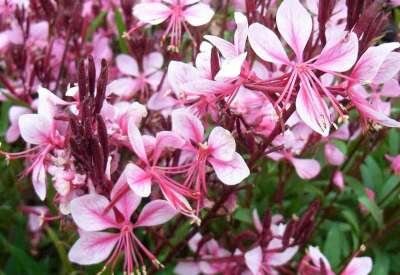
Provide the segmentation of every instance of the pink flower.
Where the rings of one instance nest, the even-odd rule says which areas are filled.
[[[176,51],[181,42],[182,28],[190,35],[190,32],[187,23],[193,26],[199,26],[207,24],[211,19],[215,12],[208,5],[200,2],[200,0],[166,0],[149,3],[141,3],[134,6],[133,13],[139,20],[145,23],[153,25],[157,25],[165,21],[169,21],[163,36],[164,41],[168,35],[170,38],[170,48]]]
[[[386,159],[391,162],[391,168],[395,174],[400,175],[400,155],[394,156],[385,155]]]
[[[261,59],[279,65],[286,65],[290,70],[288,75],[289,80],[278,101],[285,99],[285,104],[293,93],[296,82],[299,78],[301,84],[296,99],[296,110],[301,119],[311,128],[323,136],[328,136],[332,121],[328,107],[319,91],[330,100],[337,111],[342,115],[342,110],[336,99],[332,94],[315,75],[314,70],[319,70],[331,74],[341,76],[340,72],[344,72],[350,69],[356,61],[358,52],[358,39],[354,32],[347,33],[339,31],[332,34],[328,39],[327,43],[319,55],[307,61],[303,61],[303,52],[312,32],[312,20],[310,15],[298,0],[284,0],[278,9],[276,17],[277,28],[282,36],[293,51],[296,57],[295,61],[290,61],[279,39],[273,31],[258,23],[252,24],[249,29],[249,41],[252,48]]]
[[[234,35],[234,42],[233,44],[227,41],[216,36],[207,35],[203,37],[216,47],[220,52],[224,58],[221,63],[220,68],[218,72],[215,77],[216,80],[229,80],[238,76],[241,72],[242,66],[244,62],[247,55],[245,49],[248,33],[248,22],[246,16],[239,12],[235,12],[234,16],[237,27],[236,31]]]
[[[206,143],[204,139],[204,128],[200,120],[188,111],[184,109],[180,109],[172,111],[172,131],[183,138],[186,141],[184,150],[189,152],[192,156],[192,162],[187,165],[186,171],[186,179],[184,185],[190,186],[194,185],[195,191],[200,194],[200,204],[207,193],[206,172],[206,167],[207,163],[211,164],[219,180],[228,185],[234,185],[239,183],[249,176],[250,172],[244,160],[236,151],[236,143],[231,133],[223,128],[218,126],[213,129],[210,134]]]
[[[258,233],[261,234],[265,230],[270,231],[273,237],[266,247],[257,246],[244,254],[245,263],[247,267],[253,275],[275,274],[277,267],[285,265],[294,257],[298,250],[298,246],[283,247],[282,239],[287,226],[281,222],[283,216],[277,215],[272,216],[270,228],[264,228],[259,218],[257,211],[253,210],[253,222]]]
[[[90,194],[79,197],[75,199],[71,202],[71,214],[74,221],[81,230],[80,237],[75,243],[70,250],[68,256],[71,262],[77,263],[83,265],[89,265],[99,263],[107,259],[106,266],[115,264],[120,253],[125,253],[124,270],[129,274],[140,268],[144,268],[144,263],[141,254],[150,259],[156,267],[163,266],[156,258],[142,243],[136,236],[134,231],[141,227],[148,227],[160,225],[172,219],[177,213],[175,209],[166,201],[162,200],[153,200],[145,206],[137,218],[135,222],[131,222],[131,216],[140,203],[141,199],[132,192],[128,190],[119,199],[114,208],[107,211],[106,209],[110,203],[106,197],[96,194]],[[111,193],[111,200],[120,192],[122,185],[116,184]],[[105,229],[115,229],[119,232],[106,232]]]
[[[175,273],[179,275],[194,274],[219,274],[227,271],[233,265],[228,261],[214,262],[200,261],[184,261],[178,263],[174,270]],[[212,239],[205,242],[201,242],[203,237],[198,233],[190,239],[188,243],[190,250],[196,253],[204,259],[222,258],[224,257],[231,256],[231,253],[227,250],[220,246],[216,240]]]
[[[122,182],[128,185],[135,194],[141,197],[147,197],[150,195],[153,182],[157,183],[166,199],[177,209],[183,214],[192,218],[198,220],[186,198],[187,197],[194,198],[197,194],[179,183],[168,175],[175,174],[176,170],[172,166],[173,172],[168,173],[168,168],[157,166],[159,160],[163,151],[168,148],[180,148],[184,145],[184,140],[174,133],[167,131],[158,132],[155,138],[150,136],[142,136],[134,123],[128,123],[128,136],[131,147],[140,160],[139,165],[132,163],[128,163],[121,177]]]
[[[129,99],[139,91],[146,99],[149,96],[150,92],[148,88],[149,86],[155,91],[160,82],[162,77],[162,73],[160,70],[163,64],[163,56],[157,52],[153,52],[144,56],[143,59],[142,70],[139,70],[139,67],[135,59],[130,56],[125,54],[121,54],[116,57],[116,64],[119,71],[129,77],[121,78],[113,81],[108,85],[107,90],[112,93],[126,99]]]
[[[336,274],[332,270],[329,262],[325,256],[321,252],[318,247],[309,246],[307,254],[300,263],[299,272],[300,275],[321,275],[323,274],[332,275]],[[372,270],[372,262],[371,258],[367,257],[354,257],[346,267],[343,272],[340,273],[340,275],[365,275],[369,274]]]

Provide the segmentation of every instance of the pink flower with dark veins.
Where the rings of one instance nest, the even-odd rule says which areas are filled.
[[[324,98],[325,96],[329,99],[336,111],[343,116],[343,110],[336,98],[325,86],[313,71],[317,70],[340,77],[347,78],[340,73],[348,70],[353,66],[357,59],[358,49],[358,39],[356,34],[352,32],[337,31],[332,33],[327,39],[327,43],[320,54],[308,60],[303,60],[303,55],[304,51],[312,32],[312,19],[310,15],[298,0],[284,0],[277,10],[276,21],[277,27],[281,35],[293,51],[295,56],[295,60],[290,60],[283,46],[276,34],[270,29],[258,23],[253,23],[249,28],[249,41],[252,48],[255,52],[262,60],[273,63],[277,65],[286,65],[289,71],[288,74],[289,80],[285,88],[278,99],[278,103],[284,100],[285,105],[295,92],[296,84],[296,80],[300,80],[300,87],[296,96],[296,111],[300,118],[312,129],[323,136],[328,136],[332,122],[330,112]]]
[[[105,267],[109,266],[114,267],[121,253],[124,253],[124,269],[128,274],[132,274],[136,270],[142,270],[146,275],[143,256],[147,257],[157,268],[163,266],[156,258],[143,244],[135,234],[135,230],[141,227],[150,227],[164,224],[175,216],[177,212],[166,200],[154,200],[145,205],[135,222],[131,222],[131,216],[140,204],[141,198],[128,189],[119,199],[115,204],[113,209],[106,210],[110,202],[106,197],[94,193],[85,195],[74,199],[71,203],[71,214],[74,221],[81,230],[80,237],[71,248],[68,255],[70,261],[76,263],[83,265],[89,265],[99,263],[107,259]],[[114,187],[111,193],[111,200],[117,195],[123,186],[121,183],[117,183]],[[107,229],[114,229],[118,231],[114,232],[103,231]]]
[[[153,2],[136,4],[133,9],[133,14],[142,22],[153,25],[157,25],[167,20],[167,26],[163,36],[164,41],[169,35],[170,41],[169,49],[177,51],[182,41],[182,31],[185,31],[191,36],[188,24],[195,27],[207,24],[213,16],[214,12],[209,5],[203,3],[199,0],[165,0]]]

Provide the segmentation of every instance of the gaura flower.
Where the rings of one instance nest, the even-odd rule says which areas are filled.
[[[300,86],[296,98],[296,110],[300,118],[311,128],[323,136],[328,136],[332,121],[328,107],[323,96],[327,97],[339,113],[343,116],[343,111],[337,100],[334,96],[323,84],[316,75],[314,71],[318,70],[341,77],[346,77],[340,73],[349,70],[354,64],[357,58],[358,50],[358,40],[356,34],[352,32],[347,33],[342,31],[332,32],[320,54],[306,61],[303,58],[304,51],[312,32],[312,20],[310,15],[298,0],[284,0],[277,10],[276,21],[278,29],[281,35],[293,51],[295,55],[295,60],[291,61],[285,51],[279,39],[273,31],[266,27],[258,23],[252,24],[249,28],[249,41],[252,48],[261,59],[279,65],[284,65],[288,67],[289,73],[289,80],[285,88],[278,99],[278,103],[285,99],[285,105],[291,97],[296,87],[296,81],[300,79]]]
[[[170,39],[170,44],[169,48],[175,51],[177,51],[180,44],[183,29],[191,36],[187,23],[193,26],[200,26],[208,23],[214,14],[214,12],[209,5],[203,3],[198,0],[164,0],[159,2],[145,3],[141,3],[134,6],[133,13],[139,20],[145,23],[153,25],[157,25],[165,21],[169,21],[163,36],[164,41],[169,35]]]
[[[71,205],[71,214],[74,221],[81,230],[80,237],[71,248],[68,255],[70,261],[76,263],[83,265],[89,265],[99,263],[107,259],[105,267],[110,266],[114,268],[120,254],[124,252],[124,269],[129,275],[140,268],[145,272],[145,266],[142,254],[149,259],[157,267],[162,267],[161,263],[155,257],[142,243],[135,234],[135,230],[141,227],[148,227],[160,225],[167,222],[175,216],[177,212],[167,201],[161,200],[154,200],[145,205],[135,222],[131,222],[131,216],[140,204],[141,198],[128,189],[119,199],[116,203],[114,208],[106,212],[106,209],[110,202],[106,197],[94,193],[85,195],[72,200]],[[114,187],[111,193],[111,199],[118,194],[123,185],[117,183]],[[105,229],[114,229],[118,232],[106,232]]]

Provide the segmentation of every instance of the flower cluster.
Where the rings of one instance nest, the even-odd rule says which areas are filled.
[[[219,216],[231,217],[238,207],[240,190],[253,188],[257,175],[270,163],[294,170],[300,179],[310,180],[316,178],[325,166],[333,167],[327,193],[336,187],[337,194],[346,189],[342,168],[349,159],[338,144],[354,140],[384,127],[400,127],[400,122],[391,117],[391,103],[399,96],[400,42],[378,43],[388,20],[381,3],[364,4],[360,1],[328,0],[236,1],[165,0],[121,1],[110,0],[94,1],[6,0],[0,2],[1,19],[0,24],[0,99],[9,105],[9,127],[4,136],[7,143],[23,149],[18,151],[2,149],[1,154],[8,160],[23,159],[25,168],[19,178],[29,181],[39,200],[52,205],[52,212],[45,207],[25,205],[21,210],[29,214],[31,232],[37,232],[47,224],[60,220],[68,224],[79,236],[68,252],[69,261],[82,265],[103,263],[104,269],[121,269],[130,274],[146,274],[148,268],[163,268],[155,254],[170,245],[165,265],[184,249],[186,240],[193,256],[182,259],[175,268],[176,274],[293,274],[335,274],[327,258],[310,242],[318,225],[317,217],[323,207],[318,198],[303,211],[297,211],[288,219],[277,213],[273,215],[269,204],[262,221],[254,209],[252,227],[225,233],[232,239],[230,244],[223,244],[205,229]],[[351,255],[338,274],[347,275],[368,274],[372,269],[372,258],[358,255],[366,251],[364,246]],[[173,218],[176,226],[186,222],[192,228],[181,244],[174,247],[169,241],[176,228],[168,222]],[[283,204],[286,178],[279,178],[275,199],[276,204]],[[399,157],[388,155],[392,169],[399,175]],[[322,159],[313,154],[315,144],[323,144]],[[151,235],[144,237],[142,227]],[[119,268],[120,254],[125,258]],[[370,212],[361,204],[362,213]],[[366,200],[374,202],[374,194]]]

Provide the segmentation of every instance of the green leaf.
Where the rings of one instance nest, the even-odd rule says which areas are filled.
[[[128,53],[128,47],[125,40],[124,41],[123,35],[126,31],[126,27],[121,13],[119,9],[115,9],[114,14],[114,18],[118,31],[119,35],[118,38],[118,42],[120,50],[123,53]]]
[[[387,254],[383,251],[378,249],[374,249],[374,253],[375,255],[374,259],[372,275],[378,275],[389,274],[390,260],[390,259]]]
[[[38,275],[47,274],[47,272],[44,267],[43,267],[37,262],[29,255],[23,250],[11,244],[1,235],[0,236],[0,240],[2,244],[1,247],[7,250],[11,255],[18,266],[23,269],[25,273],[23,274],[34,275]]]
[[[400,177],[396,175],[392,175],[384,184],[383,186],[378,194],[378,202],[380,202],[384,199],[388,197],[396,188],[398,185],[400,181]]]
[[[392,128],[389,132],[388,137],[389,147],[389,151],[390,155],[396,155],[399,153],[400,139],[398,130],[394,128]]]
[[[339,266],[342,253],[343,242],[345,242],[346,241],[342,233],[339,229],[339,228],[335,223],[330,229],[327,236],[326,240],[324,244],[324,250],[323,248],[324,253],[333,267]],[[337,245],[340,244],[342,245]]]
[[[383,222],[383,217],[382,210],[377,206],[375,202],[371,201],[368,197],[364,196],[358,198],[358,201],[367,208],[370,212],[372,216],[377,223],[379,227],[382,227],[384,225]]]
[[[359,223],[358,219],[355,213],[349,209],[347,209],[341,212],[342,215],[350,225],[351,225],[354,232],[354,233],[358,234],[360,232]]]
[[[107,14],[107,12],[103,11],[98,15],[96,17],[91,23],[88,29],[87,36],[86,34],[86,39],[89,40],[91,39],[94,33],[104,22],[104,20]]]
[[[239,208],[234,214],[233,217],[234,219],[248,223],[252,224],[252,214],[250,209]]]

